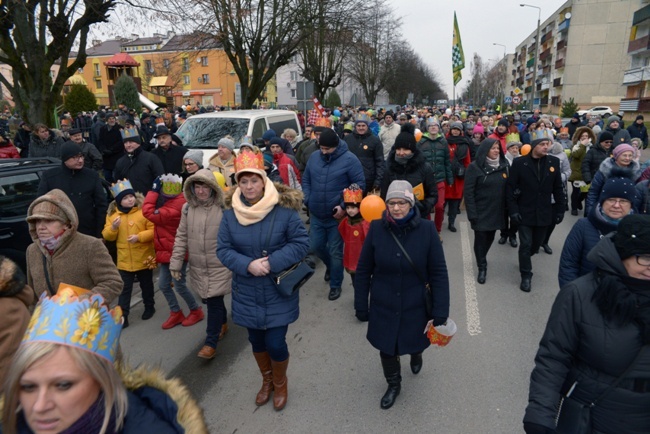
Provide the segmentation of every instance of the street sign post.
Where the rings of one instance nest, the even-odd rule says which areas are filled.
[[[517,96],[523,92],[519,87],[516,87],[513,91],[513,93]]]
[[[516,96],[512,98],[512,103],[515,104],[519,104],[521,102],[521,98],[518,96]]]
[[[508,96],[504,98],[504,103],[509,104],[513,102],[513,98],[509,96]]]

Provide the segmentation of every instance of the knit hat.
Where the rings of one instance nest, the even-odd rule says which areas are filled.
[[[396,138],[393,147],[395,149],[408,149],[415,153],[417,145],[414,133],[415,133],[415,128],[412,124],[408,123],[401,126],[401,131]]]
[[[617,116],[615,115],[613,115],[607,118],[607,127],[610,127],[612,122],[618,122],[620,127],[620,125],[621,119]]]
[[[384,115],[384,117],[389,116],[394,119],[395,116],[392,110],[388,110]]]
[[[267,152],[264,152],[263,154],[264,162],[264,166],[269,168],[273,167],[274,162],[273,161],[273,155]]]
[[[636,151],[634,147],[626,143],[621,143],[616,146],[612,152],[613,154],[614,159],[616,159],[622,154],[625,152],[631,152],[634,156]]]
[[[613,238],[614,244],[619,255],[623,259],[636,255],[641,255],[650,254],[650,215],[632,214],[623,218],[618,225],[617,231]]]
[[[266,141],[270,141],[273,137],[276,137],[276,134],[274,130],[270,129],[266,131],[265,131],[262,136],[262,139]]]
[[[573,114],[572,118],[578,119],[579,121],[580,117],[580,116],[577,112]]]
[[[606,131],[602,131],[598,138],[598,141],[599,143],[605,141],[613,141],[614,137],[612,133],[608,131],[604,130]]]
[[[82,154],[81,147],[77,143],[70,141],[66,141],[61,147],[61,161],[65,162],[66,161],[71,158]]]
[[[230,150],[231,152],[234,151],[235,144],[233,140],[231,138],[227,137],[222,137],[218,142],[218,146],[222,146]]]
[[[203,151],[199,150],[190,150],[183,156],[183,160],[185,160],[189,159],[195,162],[200,168],[203,167]]]
[[[324,146],[322,147],[331,148],[339,146],[339,137],[332,129],[328,128],[320,134],[318,141],[319,146]]]
[[[128,117],[125,121],[125,125],[130,125],[135,126],[135,123],[134,118],[130,117]]]
[[[640,114],[636,116],[635,120],[644,120],[644,116],[641,114]]]
[[[29,211],[27,219],[27,222],[33,222],[37,220],[56,220],[65,223],[71,222],[65,212],[53,201],[48,200],[46,201],[42,201],[34,205]],[[49,192],[51,193],[57,191],[65,195],[61,190],[56,189]]]
[[[603,185],[599,198],[599,204],[602,204],[606,200],[612,198],[618,198],[625,199],[633,203],[636,197],[636,191],[634,182],[621,173],[616,173],[613,172]]]
[[[509,127],[509,123],[507,119],[503,118],[498,122],[497,126],[505,126],[507,128]]]
[[[412,207],[415,202],[415,197],[413,193],[413,188],[408,181],[400,180],[394,180],[389,186],[386,195],[386,202],[394,198],[399,199],[403,199],[409,202]]]
[[[450,130],[456,128],[454,129],[459,129],[462,133],[463,129],[463,127],[462,123],[458,121],[455,121],[450,123]]]
[[[518,141],[510,141],[512,142],[508,142],[506,146],[506,149],[509,149],[514,146],[521,147],[522,143]]]
[[[545,137],[541,137],[531,141],[531,150],[536,146],[545,141],[551,142],[553,141],[549,138]]]
[[[281,147],[282,149],[283,145],[283,140],[285,140],[281,138],[276,136],[277,137],[272,138],[269,143],[269,147],[272,145],[277,145]]]

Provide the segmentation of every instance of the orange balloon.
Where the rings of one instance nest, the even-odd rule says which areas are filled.
[[[419,142],[421,139],[423,134],[421,130],[416,128],[415,130],[415,134],[416,142]]]
[[[370,222],[374,220],[380,219],[383,213],[387,209],[384,200],[380,196],[376,195],[369,195],[361,201],[360,207],[360,211],[363,217],[366,221]]]
[[[521,155],[525,156],[526,155],[531,151],[531,145],[527,144],[526,144],[524,145],[523,145],[520,151]]]

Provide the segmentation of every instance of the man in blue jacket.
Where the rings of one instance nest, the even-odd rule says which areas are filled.
[[[365,189],[365,178],[362,166],[357,157],[349,151],[346,143],[340,139],[334,131],[328,128],[320,135],[318,144],[320,152],[314,152],[308,160],[303,174],[302,183],[305,203],[310,211],[310,240],[311,248],[326,266],[325,278],[330,284],[329,300],[335,300],[340,297],[344,271],[343,264],[343,242],[338,230],[339,220],[345,216],[342,193],[350,184],[355,183],[363,190]]]

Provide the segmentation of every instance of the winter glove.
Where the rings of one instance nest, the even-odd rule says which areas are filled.
[[[538,424],[528,422],[524,422],[524,430],[526,434],[551,434],[555,431]]]
[[[515,223],[520,224],[523,222],[523,219],[520,213],[515,213],[510,216],[511,221]]]
[[[363,322],[367,322],[368,320],[368,312],[366,311],[362,311],[356,310],[355,313],[356,318],[360,321]]]
[[[182,275],[180,270],[178,271],[170,270],[170,273],[173,279],[177,281],[178,281],[181,279]]]
[[[563,220],[564,216],[564,212],[563,212],[555,215],[555,217],[554,221],[556,225],[560,224]]]
[[[154,180],[151,191],[152,190],[154,192],[159,193],[162,187],[162,183],[159,176]]]
[[[434,327],[444,325],[447,321],[448,318],[446,317],[433,317],[433,325]]]

